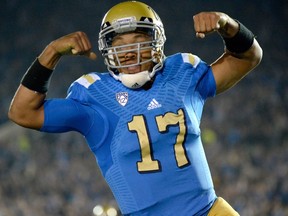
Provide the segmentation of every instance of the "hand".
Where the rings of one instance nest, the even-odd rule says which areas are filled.
[[[65,55],[82,55],[86,56],[91,59],[94,60],[96,59],[96,55],[95,53],[91,51],[91,44],[87,36],[84,32],[79,31],[64,36],[54,41],[49,44],[56,52],[62,56]]]
[[[96,55],[95,53],[91,51],[91,44],[87,36],[84,32],[79,31],[64,36],[53,41],[47,46],[39,56],[38,58],[40,63],[47,68],[52,69],[54,69],[62,56],[65,55],[82,55],[87,56],[90,60],[95,60],[97,56]]]
[[[232,20],[229,16],[223,13],[219,12],[202,12],[193,16],[194,23],[194,27],[196,32],[196,37],[200,38],[204,38],[209,33],[217,31],[222,34],[223,30],[225,33],[226,24]]]

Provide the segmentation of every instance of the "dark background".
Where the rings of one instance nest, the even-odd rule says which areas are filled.
[[[230,0],[214,1],[190,0],[180,1],[168,0],[146,1],[145,2],[155,9],[162,19],[165,27],[167,39],[165,50],[166,56],[178,52],[190,52],[196,54],[208,63],[213,62],[223,51],[223,44],[220,37],[215,33],[202,40],[196,38],[193,28],[193,15],[202,11],[222,11],[239,20],[254,32],[264,52],[263,60],[259,66],[233,89],[208,101],[205,108],[202,121],[202,130],[203,142],[210,165],[217,194],[222,196],[238,210],[241,215],[271,215],[280,216],[288,215],[288,183],[287,179],[288,141],[288,118],[287,114],[288,106],[287,42],[288,2],[283,0],[274,1],[270,0]],[[97,62],[81,57],[63,57],[53,76],[48,97],[65,97],[69,84],[83,74],[93,71],[106,71],[103,60],[98,51],[97,42],[100,24],[103,16],[110,7],[121,1],[95,0],[44,0],[40,1],[24,0],[7,0],[2,2],[0,9],[0,132],[0,216],[67,215],[93,215],[93,207],[98,204],[117,207],[109,190],[103,180],[93,157],[81,136],[75,133],[57,134],[45,134],[22,128],[8,121],[7,113],[10,102],[22,76],[30,64],[49,42],[61,36],[79,30],[87,33],[98,56]]]

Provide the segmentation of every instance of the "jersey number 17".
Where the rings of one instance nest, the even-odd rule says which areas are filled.
[[[149,138],[149,135],[146,123],[145,116],[143,115],[136,115],[128,124],[129,131],[137,133],[137,135],[140,147],[141,155],[141,161],[137,161],[137,168],[139,172],[153,172],[161,170],[161,162],[153,158],[153,147]],[[163,133],[168,131],[168,126],[175,126],[175,125],[179,127],[179,132],[176,138],[176,141],[174,145],[174,149],[175,159],[178,167],[181,168],[190,164],[189,160],[186,154],[186,151],[184,147],[184,143],[187,130],[186,128],[185,117],[183,110],[179,109],[177,113],[168,112],[164,115],[160,115],[156,116],[156,121],[159,132]]]

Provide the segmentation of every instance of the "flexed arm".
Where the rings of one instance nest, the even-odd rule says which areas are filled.
[[[196,33],[196,37],[203,38],[208,34],[214,32],[218,32],[223,39],[225,44],[225,48],[224,52],[216,61],[211,64],[216,84],[218,94],[232,87],[259,64],[262,58],[262,50],[260,46],[251,31],[247,29],[244,25],[228,16],[229,15],[219,12],[201,12],[193,17],[194,21],[194,26]]]
[[[21,126],[29,128],[38,129],[42,127],[44,120],[44,108],[43,106],[50,79],[53,71],[60,59],[64,55],[83,55],[93,60],[96,60],[96,54],[91,51],[91,44],[86,34],[82,32],[74,32],[51,42],[43,51],[27,71],[22,80],[11,102],[8,114],[8,118]]]

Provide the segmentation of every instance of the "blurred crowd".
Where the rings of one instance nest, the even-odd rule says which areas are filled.
[[[288,70],[286,64],[288,57],[287,27],[288,17],[288,2],[283,0],[273,1],[224,0],[220,1],[208,0],[204,2],[200,0],[177,3],[171,0],[147,1],[158,13],[162,18],[168,39],[165,47],[166,56],[175,52],[193,52],[209,63],[215,59],[224,49],[218,36],[209,35],[205,40],[196,39],[193,32],[192,15],[203,10],[220,10],[238,19],[254,32],[264,51],[264,55],[261,65],[232,89],[225,93],[207,101],[202,120],[202,134],[204,146],[214,180],[217,194],[223,197],[244,216],[288,216],[288,113]],[[44,216],[48,215],[61,216],[93,216],[93,207],[98,204],[116,206],[114,199],[99,171],[93,155],[81,136],[75,133],[55,134],[47,134],[21,128],[9,122],[6,114],[11,100],[23,74],[32,61],[51,40],[76,30],[83,30],[90,36],[96,50],[98,31],[102,16],[111,6],[121,1],[112,0],[108,2],[91,0],[59,1],[6,0],[1,10],[0,29],[2,33],[0,37],[0,63],[2,71],[0,75],[0,204],[0,216]],[[85,72],[106,70],[99,53],[97,62],[71,57],[62,59],[56,70],[51,83],[48,97],[64,97],[69,84]]]

